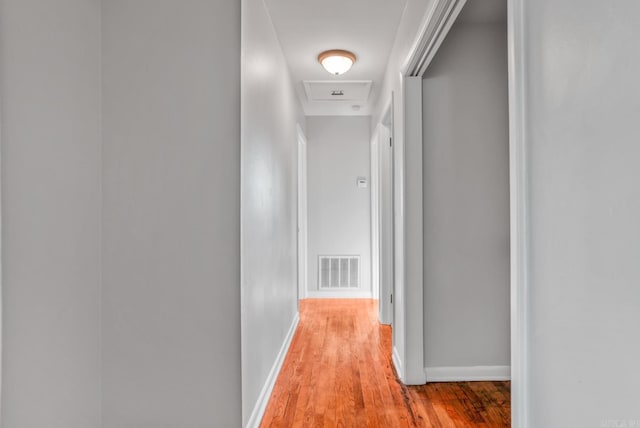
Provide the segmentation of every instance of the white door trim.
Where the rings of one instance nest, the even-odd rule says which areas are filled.
[[[297,230],[298,260],[298,298],[303,299],[307,298],[308,288],[308,225],[307,200],[307,140],[301,127],[298,123],[297,127],[298,171],[298,177]]]
[[[373,299],[379,300],[381,283],[380,280],[380,242],[379,225],[380,199],[379,195],[380,177],[380,170],[379,165],[380,161],[379,132],[379,126],[376,126],[373,133],[370,144],[371,178],[371,240],[371,287]],[[379,301],[379,318],[382,323],[382,302]]]
[[[402,70],[402,76],[423,76],[449,31],[465,4],[467,0],[436,0],[429,11],[425,15],[422,22],[416,39],[411,49],[407,60]]]
[[[3,385],[2,376],[2,371],[3,363],[2,359],[3,353],[3,331],[4,329],[2,320],[4,319],[3,312],[4,303],[3,300],[3,284],[2,280],[3,276],[3,267],[2,262],[3,258],[2,235],[2,211],[3,213],[2,204],[1,178],[0,181],[0,425],[2,420],[2,383]],[[2,153],[2,137],[3,133],[2,112],[0,109],[0,153]],[[2,170],[0,166],[0,177],[2,176]],[[3,163],[0,155],[0,165]]]
[[[401,381],[406,384],[424,384],[426,380],[424,369],[424,306],[422,214],[422,77],[467,0],[436,0],[425,15],[415,41],[402,69],[402,89],[399,102],[399,108],[403,109],[404,123],[400,124],[402,130],[393,136],[395,141],[394,148],[394,184],[396,191],[394,196],[395,214],[395,248],[394,335],[398,339],[394,344],[394,354]]]
[[[375,133],[377,140],[377,161],[374,166],[377,172],[377,182],[376,195],[377,199],[376,212],[377,254],[376,267],[379,286],[379,322],[388,325],[393,324],[394,312],[394,304],[391,299],[394,292],[394,234],[394,208],[393,191],[394,181],[393,130],[394,126],[393,119],[394,98],[393,92],[387,101],[381,120],[376,127]]]
[[[528,247],[529,243],[528,228],[528,183],[526,125],[525,116],[526,106],[525,75],[526,65],[524,53],[524,0],[508,0],[508,42],[509,96],[510,206],[511,292],[511,398],[512,426],[516,428],[528,428],[528,363],[527,359],[528,349],[528,312],[527,308],[528,296]]]
[[[403,181],[401,200],[404,214],[398,219],[403,231],[403,263],[404,281],[398,284],[404,288],[404,353],[399,355],[403,358],[403,383],[411,385],[420,385],[426,383],[426,376],[424,370],[424,328],[423,229],[423,177],[422,170],[423,164],[422,147],[423,143],[422,120],[422,76],[405,76],[403,80],[404,96],[404,139],[402,147]]]

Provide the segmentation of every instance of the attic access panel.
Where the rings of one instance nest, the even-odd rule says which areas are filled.
[[[367,103],[371,90],[372,81],[368,80],[356,81],[312,81],[304,80],[303,85],[308,102],[338,102],[361,103]]]

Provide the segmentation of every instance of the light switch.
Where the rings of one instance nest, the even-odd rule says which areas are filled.
[[[367,188],[367,178],[365,177],[357,177],[357,187],[362,188]]]

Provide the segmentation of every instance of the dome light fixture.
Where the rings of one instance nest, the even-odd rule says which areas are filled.
[[[332,50],[328,50],[323,52],[318,55],[318,62],[330,73],[334,75],[341,75],[348,71],[356,61],[356,56],[352,52],[344,50],[334,49]]]

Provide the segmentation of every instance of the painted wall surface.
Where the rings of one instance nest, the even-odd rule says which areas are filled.
[[[356,177],[366,177],[369,187],[370,171],[370,118],[366,116],[360,117],[315,116],[307,118],[308,160],[308,192],[309,274],[308,285],[310,291],[318,291],[318,255],[361,255],[361,292],[371,294],[371,273],[370,256],[371,252],[370,225],[371,219],[370,188],[357,188]]]
[[[510,360],[510,326],[509,191],[507,39],[506,24],[467,24],[455,23],[423,78],[423,208],[424,242],[424,367],[507,366]]]
[[[304,117],[293,88],[288,69],[267,10],[262,0],[244,0],[242,22],[242,215],[242,349],[243,422],[247,423],[258,402],[260,394],[297,313],[297,141],[296,122],[304,127]]]
[[[2,428],[96,428],[100,426],[100,132],[100,7],[98,1],[72,0],[48,1],[3,0],[0,4],[0,88],[1,98],[3,307]]]
[[[103,350],[104,390],[103,411],[105,428],[152,427],[234,427],[241,426],[240,293],[240,3],[193,0],[112,0],[103,2],[103,167],[104,171],[103,204]]]
[[[517,1],[523,8],[523,21],[513,24],[525,33],[522,48],[526,81],[525,130],[528,173],[528,205],[526,211],[529,231],[528,276],[528,342],[526,356],[529,362],[528,427],[595,426],[629,426],[640,421],[638,356],[640,352],[638,305],[640,301],[640,227],[640,189],[638,182],[640,87],[640,59],[638,51],[640,3],[633,0],[606,2],[591,0],[541,0],[534,2]]]

